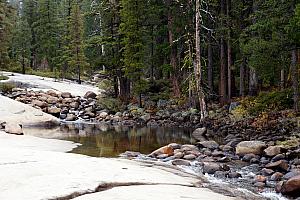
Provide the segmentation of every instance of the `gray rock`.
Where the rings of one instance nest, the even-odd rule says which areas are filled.
[[[33,100],[32,103],[34,106],[37,106],[41,108],[44,108],[48,106],[49,105],[45,102],[37,100]]]
[[[222,171],[222,169],[220,165],[216,163],[210,162],[204,162],[203,165],[203,173],[213,174],[217,171]]]
[[[229,172],[228,175],[229,178],[239,178],[243,176],[239,173],[237,172]]]
[[[218,149],[219,145],[217,142],[213,141],[203,141],[196,144],[200,145],[199,146],[203,148],[203,147],[206,148],[213,150]]]
[[[50,107],[47,109],[49,114],[55,115],[59,115],[61,111],[61,108],[54,107]]]
[[[90,99],[88,98],[95,99],[97,95],[93,92],[91,91],[90,91],[86,92],[86,94],[84,96],[85,99]]]
[[[139,118],[145,122],[147,122],[151,119],[151,115],[148,113],[145,114]]]
[[[243,141],[238,144],[236,148],[236,154],[241,155],[249,154],[252,153],[257,155],[261,155],[263,151],[266,146],[266,144],[264,142],[260,141]]]
[[[214,177],[219,178],[223,178],[223,179],[227,177],[228,175],[228,173],[223,171],[217,171],[214,173]]]
[[[175,153],[174,156],[176,159],[179,159],[184,157],[184,154],[181,152],[177,152],[179,153]]]
[[[287,180],[293,177],[300,175],[300,170],[294,170],[292,171],[291,171],[287,173],[283,176],[283,179]]]
[[[283,171],[287,171],[289,167],[289,165],[286,161],[282,160],[274,162],[273,162],[266,165],[265,167],[270,169]]]
[[[78,109],[80,104],[78,103],[80,102],[72,102],[71,104],[70,102],[70,107],[76,109]]]
[[[77,117],[73,114],[67,114],[67,118],[64,120],[69,121],[73,121],[77,120]]]
[[[282,153],[282,147],[278,146],[271,146],[267,148],[264,150],[265,155],[271,157],[275,156]]]
[[[21,125],[16,123],[11,122],[7,122],[5,125],[5,132],[11,134],[19,135],[23,135],[23,131]]]
[[[203,128],[197,128],[197,129],[193,131],[192,136],[196,139],[200,141],[201,141],[205,140],[205,137],[204,136],[207,131],[206,127],[201,127]]]
[[[192,160],[196,159],[197,156],[193,154],[188,154],[190,155],[185,155],[183,158],[183,159],[188,160]]]
[[[71,98],[72,96],[70,92],[62,92],[61,95],[62,98]]]
[[[279,172],[275,172],[270,178],[271,181],[280,181],[282,179],[283,175],[283,174]]]
[[[47,102],[50,104],[56,104],[57,103],[59,99],[57,97],[51,96],[47,98]]]
[[[191,165],[189,161],[181,159],[176,159],[172,161],[173,166],[174,165],[178,165],[189,166]]]

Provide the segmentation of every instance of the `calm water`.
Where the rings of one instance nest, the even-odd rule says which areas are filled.
[[[49,129],[25,128],[25,134],[48,138],[54,138],[67,140],[82,144],[83,145],[73,150],[72,153],[82,154],[97,157],[115,157],[126,151],[136,151],[147,154],[160,147],[173,142],[183,144],[196,142],[191,137],[192,130],[176,128],[152,128],[146,127],[140,128],[118,127],[120,126],[111,127],[104,124],[65,124],[60,127],[53,129]]]

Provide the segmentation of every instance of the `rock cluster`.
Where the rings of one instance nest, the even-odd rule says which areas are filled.
[[[267,187],[276,188],[276,191],[289,196],[295,196],[299,197],[300,185],[300,146],[289,148],[282,146],[269,146],[265,143],[261,141],[242,141],[237,144],[233,143],[229,143],[224,145],[220,145],[214,141],[202,141],[192,145],[188,144],[182,145],[172,143],[166,146],[159,148],[147,156],[152,159],[156,159],[164,162],[168,162],[173,165],[182,166],[197,166],[204,173],[210,174],[218,178],[229,179],[236,178],[249,179],[248,181],[252,184],[253,187],[263,188]],[[249,177],[249,174],[243,174],[241,168],[235,166],[239,160],[243,161],[243,167],[248,168],[257,169],[252,171],[255,175]],[[139,156],[139,155],[136,154],[132,157]],[[235,182],[241,181],[239,179]]]

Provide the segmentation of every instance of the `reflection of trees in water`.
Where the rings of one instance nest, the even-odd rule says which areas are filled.
[[[144,153],[149,153],[157,148],[162,146],[173,142],[180,143],[190,143],[190,135],[191,131],[187,129],[171,128],[165,128],[159,127],[155,128],[145,127],[139,128],[119,127],[109,127],[108,125],[94,124],[66,124],[60,129],[67,137],[67,139],[84,144],[73,152],[80,153],[95,156],[103,156],[105,157],[116,156],[128,150],[133,151],[138,151]]]

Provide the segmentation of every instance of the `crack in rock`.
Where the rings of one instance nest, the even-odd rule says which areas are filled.
[[[84,196],[84,195],[96,193],[106,191],[112,189],[116,187],[133,186],[150,185],[148,186],[155,185],[166,185],[175,186],[194,187],[200,187],[200,184],[196,183],[193,185],[178,184],[164,183],[148,183],[134,182],[128,183],[124,182],[126,183],[107,183],[101,184],[98,186],[93,190],[89,190],[81,192],[74,192],[71,194],[65,196],[53,198],[47,199],[50,200],[68,200],[76,198],[80,196]]]

